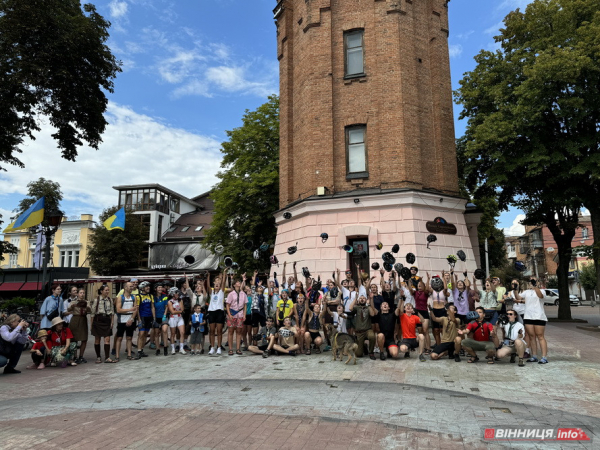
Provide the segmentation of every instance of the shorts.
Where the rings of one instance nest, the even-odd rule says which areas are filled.
[[[432,309],[433,315],[438,318],[442,317],[447,316],[447,312],[445,308],[441,308],[437,309]],[[442,329],[442,324],[432,320],[432,329]]]
[[[385,340],[384,347],[389,349],[391,347],[398,347],[398,345],[396,341],[392,338],[385,337]]]
[[[455,317],[459,318],[461,322],[461,324],[466,324],[467,322],[467,320],[466,315],[459,314],[455,314]]]
[[[524,319],[524,325],[544,326],[546,326],[547,321],[541,320]]]
[[[163,325],[168,325],[168,321],[166,319],[163,323],[163,318],[161,317],[157,317],[156,321],[157,326],[152,326],[156,329],[162,328]]]
[[[149,316],[151,317],[140,317],[141,324],[139,330],[142,331],[149,331],[152,329],[152,325],[154,320],[153,317]]]
[[[184,320],[182,316],[180,315],[174,315],[169,318],[168,324],[169,322],[169,327],[174,328],[176,328],[180,326],[184,326]]]
[[[242,328],[244,324],[244,320],[243,316],[239,317],[232,317],[232,319],[227,318],[227,326],[230,328]]]
[[[471,338],[467,338],[462,341],[462,346],[465,348],[469,348],[475,351],[482,351],[495,350],[495,346],[493,342],[489,341],[477,341]]]
[[[318,332],[309,331],[311,339],[313,342],[316,339],[321,337],[320,333]]]
[[[404,338],[406,339],[402,339],[399,344],[407,346],[410,349],[415,349],[419,347],[418,339],[414,338]]]
[[[434,353],[438,355],[442,354],[443,352],[447,352],[450,354],[448,355],[453,355],[455,346],[454,342],[449,342],[445,343],[441,343],[437,345],[435,345],[432,349],[432,353]]]
[[[136,327],[135,323],[132,322],[129,326],[125,323],[118,323],[117,326],[116,337],[120,337],[121,338],[125,335],[129,338],[133,336]]]
[[[252,315],[250,314],[246,314],[246,318],[244,319],[243,324],[245,326],[252,326]]]
[[[430,318],[428,310],[415,309],[415,312],[422,317],[423,320],[430,320]],[[421,326],[423,325],[419,325],[417,326]]]
[[[268,344],[264,345],[260,345],[256,347],[261,351],[266,351],[268,347]]]
[[[262,327],[266,326],[266,318],[264,317],[258,313],[252,313],[251,318],[251,324],[253,328]]]
[[[347,319],[346,326],[347,330],[354,329],[355,327],[354,321],[354,317],[349,316],[347,312]]]
[[[208,319],[211,324],[224,324],[225,322],[225,314],[223,310],[216,310],[214,311],[209,311],[208,314]]]
[[[201,344],[203,339],[204,335],[203,333],[199,331],[196,331],[190,334],[189,343],[193,345],[194,344]]]

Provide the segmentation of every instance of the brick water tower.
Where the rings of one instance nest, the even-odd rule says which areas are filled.
[[[477,233],[480,214],[470,211],[464,198],[459,196],[448,44],[448,0],[280,0],[274,10],[280,68],[280,210],[276,213],[277,233],[275,253],[280,261],[297,262],[326,279],[335,268],[345,269],[358,263],[366,270],[396,243],[400,245],[398,261],[406,265],[404,254],[414,252],[422,274],[426,269],[437,273],[448,267],[445,257],[462,249],[466,254],[469,273],[474,270],[479,259]],[[427,237],[433,233],[438,239],[427,248]],[[292,256],[286,253],[292,245],[299,249]],[[330,236],[324,244],[319,236],[324,232]],[[355,249],[351,254],[343,250],[345,244]],[[456,268],[464,272],[465,265],[459,262]],[[385,244],[382,250],[375,249],[378,242]]]

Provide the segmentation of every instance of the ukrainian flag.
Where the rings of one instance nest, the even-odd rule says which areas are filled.
[[[124,206],[114,214],[107,219],[103,223],[107,230],[119,229],[124,231],[125,225],[125,211]]]
[[[23,213],[12,223],[4,230],[5,233],[8,232],[16,231],[36,226],[40,224],[44,220],[44,215],[45,197],[41,197],[29,208]]]

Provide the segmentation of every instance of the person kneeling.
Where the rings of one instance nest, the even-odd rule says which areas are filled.
[[[476,351],[486,351],[487,355],[488,364],[494,364],[494,359],[496,348],[493,342],[489,338],[494,336],[494,329],[492,324],[485,321],[485,309],[479,306],[476,310],[479,316],[477,320],[467,325],[466,330],[458,330],[459,335],[468,335],[472,333],[472,338],[468,337],[462,341],[462,346],[471,357],[468,361],[470,363],[476,363],[479,359],[477,356]]]
[[[397,311],[391,311],[388,303],[385,301],[380,304],[381,311],[378,315],[379,321],[379,328],[380,332],[377,336],[378,345],[380,349],[380,360],[386,360],[386,348],[390,358],[398,358],[398,346],[396,341],[394,338],[396,323]]]
[[[500,359],[510,354],[511,356],[510,362],[515,363],[515,354],[519,356],[519,361],[518,365],[523,368],[524,364],[524,354],[526,345],[523,339],[525,334],[524,325],[518,321],[518,313],[513,310],[508,310],[507,315],[510,321],[503,326],[505,339],[503,347],[497,350],[496,357]]]
[[[435,346],[432,350],[431,357],[432,360],[437,360],[448,354],[450,358],[454,358],[457,363],[461,361],[460,357],[461,339],[458,335],[458,328],[460,325],[460,319],[456,317],[457,308],[453,303],[446,304],[447,316],[442,316],[438,317],[432,312],[430,316],[432,320],[440,324],[442,328],[441,330],[440,343]]]
[[[31,350],[31,355],[33,363],[26,369],[37,369],[41,370],[45,368],[45,362],[49,359],[51,352],[51,343],[48,339],[48,334],[46,330],[40,330],[37,335],[37,342],[33,346]]]
[[[257,345],[250,345],[247,350],[255,354],[262,354],[263,358],[267,358],[274,345],[276,341],[277,331],[274,325],[274,321],[272,317],[268,317],[266,320],[266,326],[260,328],[257,335],[253,336],[253,340],[257,341]]]
[[[291,320],[289,316],[284,319],[284,326],[278,330],[279,342],[273,345],[273,349],[280,353],[287,354],[291,356],[296,356],[296,352],[299,348],[299,345],[295,343],[295,339],[297,334],[297,331],[295,327],[291,326]]]

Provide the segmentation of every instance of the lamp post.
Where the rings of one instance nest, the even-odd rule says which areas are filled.
[[[489,279],[490,275],[489,270],[489,260],[488,243],[489,241],[489,245],[494,245],[496,241],[493,235],[488,238],[485,238],[485,250],[486,270],[486,279]]]
[[[48,262],[50,257],[50,253],[51,239],[58,229],[62,221],[62,214],[58,213],[48,215],[43,226],[43,232],[46,238],[44,249],[44,254],[42,274],[42,285],[43,293],[47,294],[46,290],[47,276],[47,270]]]

